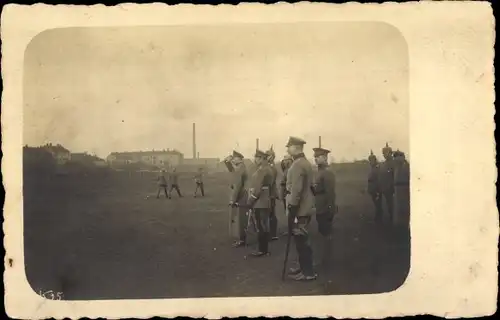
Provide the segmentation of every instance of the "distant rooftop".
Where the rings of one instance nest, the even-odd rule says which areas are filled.
[[[184,155],[179,151],[174,149],[170,149],[164,150],[165,149],[161,150],[141,151],[136,151],[116,152],[112,152],[111,155],[131,156],[138,155],[143,155],[147,156],[165,154],[180,155]]]

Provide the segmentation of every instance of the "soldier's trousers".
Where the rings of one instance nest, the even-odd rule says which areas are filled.
[[[410,213],[410,191],[409,186],[397,186],[395,189],[395,212],[394,221],[396,225],[407,228],[409,227]]]
[[[179,186],[176,184],[172,184],[170,188],[170,192],[169,193],[171,197],[173,189],[175,189],[179,197],[182,197]]]
[[[241,241],[246,242],[246,234],[245,227],[246,229],[248,219],[246,215],[247,209],[239,207],[230,208],[231,212],[231,236]]]
[[[269,240],[269,227],[270,209],[266,208],[254,208],[255,217],[257,222],[258,238],[258,251],[266,253],[268,252]]]
[[[164,191],[166,197],[168,198],[168,194],[167,187],[166,185],[160,185],[158,188],[157,197],[158,199],[162,190]]]
[[[294,239],[299,260],[300,269],[303,274],[307,276],[314,276],[313,265],[313,254],[311,246],[308,231],[307,229],[312,217],[308,217],[297,217],[297,223],[294,222],[292,228],[292,232]]]
[[[197,195],[199,189],[201,191],[201,195],[204,196],[204,186],[203,182],[197,182],[196,184],[196,188],[194,194],[195,195]]]
[[[271,199],[271,206],[269,214],[269,218],[270,234],[271,237],[276,237],[277,235],[277,231],[278,221],[276,215],[276,199]]]
[[[393,215],[394,209],[393,211],[394,203],[394,193],[391,191],[387,192],[385,192],[380,195],[385,199],[385,201],[386,205],[389,216],[389,220],[392,224],[393,222]]]
[[[382,197],[381,195],[377,193],[372,193],[371,196],[375,209],[375,219],[378,223],[379,222],[382,220],[382,213],[383,215],[382,206]]]

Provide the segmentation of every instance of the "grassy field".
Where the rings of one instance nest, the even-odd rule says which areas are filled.
[[[320,270],[318,280],[309,283],[282,282],[280,277],[286,241],[284,237],[270,245],[271,257],[260,259],[243,258],[252,248],[231,248],[228,236],[227,207],[229,176],[226,172],[205,177],[206,198],[193,198],[194,185],[190,176],[182,174],[180,182],[185,198],[156,199],[156,186],[153,180],[155,174],[118,172],[102,174],[74,175],[24,174],[24,241],[27,278],[35,292],[52,290],[63,293],[68,300],[258,296],[295,295],[352,294],[380,293],[394,290],[403,284],[409,270],[410,260],[409,234],[373,224],[373,210],[369,196],[362,192],[365,186],[366,174],[364,170],[340,170],[337,175],[339,213],[334,221],[334,263],[330,270]],[[281,230],[285,229],[283,207],[277,206]],[[314,219],[311,226],[313,246],[318,237],[316,223]],[[294,245],[290,262],[295,260]]]

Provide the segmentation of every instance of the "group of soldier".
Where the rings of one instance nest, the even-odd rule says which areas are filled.
[[[410,176],[409,164],[404,153],[398,150],[394,151],[386,142],[386,146],[382,150],[384,161],[379,163],[372,151],[368,159],[371,168],[368,180],[368,192],[372,199],[375,209],[375,219],[378,224],[382,223],[384,214],[383,209],[384,202],[387,210],[390,225],[402,227],[407,230],[409,226],[410,194],[409,184]]]
[[[162,191],[163,191],[167,199],[171,199],[172,193],[174,189],[179,197],[183,197],[180,190],[178,175],[176,168],[173,168],[170,172],[166,172],[166,170],[162,169],[157,177],[158,189],[156,198],[159,198]],[[200,191],[203,198],[205,194],[203,179],[203,168],[199,168],[194,176],[195,186],[194,197],[198,197],[198,191]],[[167,187],[170,186],[170,188]]]
[[[269,255],[269,242],[278,239],[277,229],[276,204],[278,199],[282,201],[286,213],[288,229],[286,235],[288,236],[287,255],[291,236],[294,240],[298,258],[298,267],[289,269],[288,274],[291,279],[299,281],[309,281],[317,278],[316,270],[318,266],[327,266],[331,248],[331,237],[333,217],[337,211],[335,184],[335,176],[328,168],[328,158],[329,150],[321,148],[313,148],[315,161],[318,166],[318,173],[314,176],[312,164],[306,158],[304,154],[305,140],[291,136],[286,144],[287,154],[281,162],[281,166],[283,173],[281,181],[277,183],[277,170],[275,166],[275,154],[272,148],[266,151],[256,150],[254,157],[254,162],[257,167],[254,173],[250,177],[243,161],[244,157],[241,153],[235,151],[224,160],[229,171],[233,173],[229,205],[231,207],[230,230],[237,239],[233,245],[235,248],[247,246],[247,232],[252,225],[257,232],[258,249],[250,255],[256,257],[264,257]],[[321,242],[323,249],[317,262],[313,264],[313,253],[309,237],[309,227],[312,217],[312,210],[315,206],[319,232],[322,236]]]

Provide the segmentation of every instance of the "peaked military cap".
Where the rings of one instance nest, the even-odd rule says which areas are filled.
[[[268,154],[265,152],[257,149],[255,153],[254,157],[259,157],[265,159],[268,157]]]
[[[323,148],[317,147],[319,148],[313,148],[314,154],[315,157],[323,155],[328,155],[329,152],[330,154],[330,150],[328,150]]]
[[[238,152],[233,150],[232,156],[235,157],[243,159],[245,157],[240,153]]]
[[[288,141],[287,145],[285,146],[288,147],[294,145],[301,146],[307,143],[302,139],[295,137],[293,137],[291,136]]]

